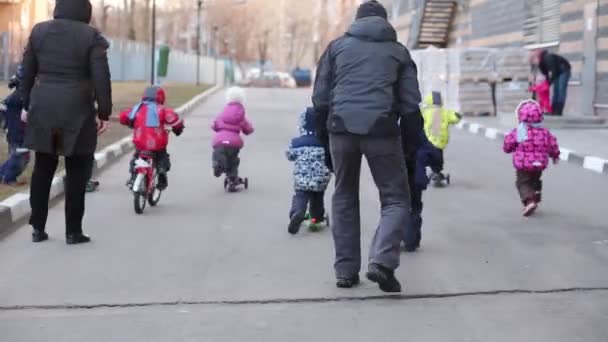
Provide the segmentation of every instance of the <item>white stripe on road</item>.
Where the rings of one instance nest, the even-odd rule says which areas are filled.
[[[472,133],[476,134],[478,133],[481,126],[480,124],[475,123],[471,123],[469,127],[469,131]]]
[[[487,128],[485,133],[485,137],[491,139],[495,140],[497,139],[498,131],[497,129],[493,128]]]
[[[564,148],[560,148],[560,159],[564,161],[568,161],[570,155],[574,153],[575,152],[569,149]]]
[[[584,158],[584,160],[583,167],[589,170],[596,171],[594,172],[602,173],[606,164],[608,163],[608,161],[605,160],[601,158],[590,156],[588,156]]]

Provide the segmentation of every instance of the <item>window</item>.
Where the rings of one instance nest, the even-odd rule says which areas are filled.
[[[535,1],[525,1],[524,7],[526,15],[523,29],[525,45],[551,45],[559,43],[560,35],[560,4],[559,0],[539,0]]]

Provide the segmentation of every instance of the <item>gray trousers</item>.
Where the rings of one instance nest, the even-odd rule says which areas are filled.
[[[335,246],[336,258],[334,267],[337,277],[351,277],[361,270],[360,213],[359,191],[362,156],[366,157],[375,183],[378,189],[381,205],[381,219],[371,245],[369,262],[381,265],[394,271],[399,265],[400,257],[400,243],[403,239],[403,233],[409,219],[410,205],[409,187],[407,177],[407,171],[400,137],[369,137],[346,134],[342,135],[330,135],[330,147],[335,173],[335,190],[332,203],[332,229]]]

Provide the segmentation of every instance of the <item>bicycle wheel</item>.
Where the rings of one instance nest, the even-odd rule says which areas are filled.
[[[146,196],[142,193],[137,192],[139,193],[134,193],[134,209],[136,213],[137,214],[141,214],[143,213],[146,206],[147,201],[146,200]]]
[[[158,175],[155,175],[154,187],[153,189],[148,196],[148,203],[153,207],[157,205],[160,200],[162,194],[162,190],[158,189],[157,185],[158,183]]]

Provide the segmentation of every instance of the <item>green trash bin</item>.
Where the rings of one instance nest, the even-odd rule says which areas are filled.
[[[170,51],[170,47],[165,45],[161,45],[158,50],[157,72],[157,76],[161,78],[167,77],[169,62]]]

